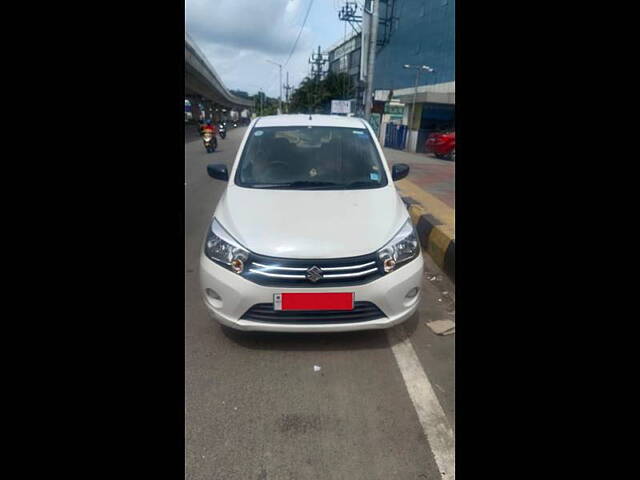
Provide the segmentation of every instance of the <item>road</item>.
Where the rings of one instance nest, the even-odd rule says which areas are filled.
[[[236,479],[266,480],[275,479],[454,479],[451,438],[454,430],[454,335],[436,336],[425,322],[443,319],[455,320],[455,288],[426,255],[427,270],[419,312],[402,325],[388,330],[326,334],[277,334],[236,332],[222,328],[207,316],[198,290],[198,261],[203,238],[218,200],[227,184],[207,177],[207,163],[226,163],[229,169],[246,128],[231,129],[214,154],[206,154],[200,140],[186,141],[185,151],[185,478],[189,480]]]

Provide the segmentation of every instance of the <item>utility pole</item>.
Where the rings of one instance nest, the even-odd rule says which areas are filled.
[[[287,82],[284,88],[286,91],[285,101],[285,105],[286,113],[289,113],[289,90],[294,87],[292,87],[289,83],[289,79],[288,70],[286,73]]]
[[[267,62],[271,63],[279,67],[279,112],[282,113],[282,66],[284,66],[280,64],[267,59]]]
[[[316,80],[320,80],[322,77],[324,64],[329,60],[321,52],[321,48],[322,47],[318,46],[317,54],[312,54],[309,63],[312,64],[312,73],[316,79]]]
[[[373,86],[377,40],[378,24],[379,19],[378,16],[378,0],[371,0],[371,13],[369,16],[369,52],[367,66],[367,79],[366,77],[367,86],[365,92],[365,119],[370,120],[372,106],[373,104],[373,95],[374,93]]]
[[[348,22],[356,34],[361,32],[361,29],[358,29],[357,25],[362,22],[362,15],[357,15],[358,4],[355,2],[345,1],[345,4],[338,13],[339,20]]]
[[[323,67],[328,61],[325,55],[321,54],[321,48],[322,47],[318,46],[317,54],[312,54],[309,62],[312,66],[311,67],[311,72],[315,79],[316,91],[319,87],[319,83],[322,78],[323,73]]]

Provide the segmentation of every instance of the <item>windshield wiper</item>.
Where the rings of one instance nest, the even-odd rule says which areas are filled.
[[[344,187],[342,188],[348,189],[352,188],[365,187],[375,187],[380,186],[380,183],[371,181],[357,181],[344,185]]]
[[[251,187],[260,188],[274,188],[272,189],[283,188],[290,189],[311,187],[309,188],[317,187],[321,187],[336,186],[335,182],[317,181],[295,181],[295,182],[272,184],[255,184]]]

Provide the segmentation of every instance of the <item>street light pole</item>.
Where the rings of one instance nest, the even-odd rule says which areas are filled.
[[[434,69],[426,65],[415,65],[405,64],[402,68],[409,69],[414,68],[416,71],[416,75],[414,87],[414,92],[411,111],[411,116],[409,119],[409,131],[411,131],[411,125],[413,122],[415,115],[415,104],[417,95],[417,91],[419,78],[419,74],[421,70],[425,70],[426,72],[431,73],[435,71]],[[406,148],[409,151],[409,144],[407,141]]]

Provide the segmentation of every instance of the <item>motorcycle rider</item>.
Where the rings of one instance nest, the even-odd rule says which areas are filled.
[[[208,153],[213,152],[217,146],[217,141],[216,136],[218,133],[218,129],[213,123],[211,119],[207,119],[201,128],[201,135],[203,138],[204,143]],[[208,145],[208,140],[204,139],[204,135],[209,132],[212,136],[211,145]]]
[[[217,126],[219,136],[223,139],[226,137],[226,129],[225,125],[223,121],[220,121]]]
[[[218,133],[218,129],[213,123],[211,119],[206,119],[206,120],[201,126],[201,134],[203,134],[207,130],[212,132],[215,137]]]

